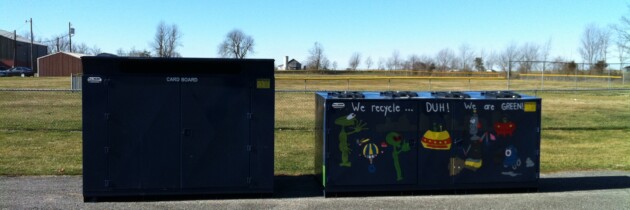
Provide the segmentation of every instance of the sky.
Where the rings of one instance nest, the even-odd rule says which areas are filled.
[[[132,48],[149,50],[159,21],[177,25],[183,34],[178,50],[183,57],[218,57],[217,48],[230,30],[238,29],[255,39],[255,53],[250,58],[274,58],[277,65],[283,64],[284,55],[304,63],[315,41],[323,46],[325,55],[332,62],[336,62],[339,69],[344,69],[353,53],[358,52],[364,59],[370,56],[376,65],[379,59],[388,59],[395,50],[404,58],[412,54],[434,56],[440,49],[449,48],[455,51],[464,43],[471,47],[477,52],[500,52],[510,43],[523,44],[528,42],[542,45],[551,39],[551,57],[560,56],[578,61],[582,60],[577,51],[584,28],[589,24],[596,24],[603,27],[618,23],[622,16],[630,16],[629,0],[535,0],[517,1],[495,0],[320,0],[285,1],[275,0],[229,0],[217,1],[211,0],[165,1],[145,0],[53,0],[0,0],[0,29],[24,34],[29,31],[28,19],[32,18],[35,37],[47,39],[67,32],[69,21],[75,29],[75,34],[72,38],[73,44],[84,43],[89,46],[97,46],[104,52],[114,53],[121,48],[127,51]]]

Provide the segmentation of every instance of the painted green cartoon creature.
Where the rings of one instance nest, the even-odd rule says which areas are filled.
[[[399,155],[400,153],[410,151],[410,147],[409,142],[403,140],[403,138],[399,133],[395,132],[391,132],[387,134],[386,139],[387,144],[391,145],[393,147],[392,158],[393,156],[394,165],[397,175],[397,181],[399,181],[403,180],[402,172],[399,160]]]
[[[335,120],[335,124],[341,126],[341,130],[339,134],[339,149],[341,153],[342,159],[340,166],[345,167],[351,167],[351,162],[349,162],[348,158],[351,150],[348,143],[348,135],[354,134],[359,132],[363,130],[367,130],[367,128],[363,128],[367,125],[365,123],[356,119],[356,114],[352,113],[348,115],[340,117]],[[350,131],[346,131],[346,128],[354,127]]]

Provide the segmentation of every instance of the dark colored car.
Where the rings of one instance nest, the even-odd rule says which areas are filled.
[[[34,71],[31,69],[27,67],[14,67],[7,70],[1,71],[0,72],[0,76],[21,76],[23,77],[34,76]]]

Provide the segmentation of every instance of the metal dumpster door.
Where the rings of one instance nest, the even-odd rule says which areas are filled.
[[[450,165],[452,164],[452,151],[456,148],[460,140],[459,133],[453,130],[453,116],[457,116],[458,112],[451,102],[453,100],[443,99],[435,99],[433,100],[419,101],[419,132],[420,136],[418,140],[422,143],[418,146],[419,152],[419,183],[423,188],[436,189],[444,189],[452,184],[452,174],[456,173]]]
[[[250,136],[249,114],[250,108],[250,92],[245,79],[235,76],[231,78],[224,78],[202,77],[190,79],[191,82],[182,83],[181,98],[182,108],[182,187],[192,189],[196,188],[229,187],[240,187],[248,185],[249,169],[249,153],[248,148]]]
[[[367,100],[337,101],[327,102],[327,140],[326,145],[327,149],[326,162],[327,189],[333,191],[337,190],[344,191],[353,190],[352,186],[375,190],[384,189],[395,189],[391,186],[411,186],[417,183],[417,138],[418,126],[417,103],[404,100],[394,100],[372,101]]]
[[[106,84],[109,90],[108,97],[108,113],[104,117],[108,119],[108,147],[104,150],[108,154],[109,172],[109,180],[106,180],[106,184],[115,189],[174,189],[179,188],[180,172],[179,162],[180,158],[179,151],[180,141],[179,128],[180,124],[179,83],[169,83],[162,77],[148,77],[112,77]]]
[[[460,186],[476,185],[487,187],[512,187],[507,183],[522,183],[533,182],[538,179],[539,163],[540,113],[540,101],[508,100],[472,100],[456,106],[465,107],[476,107],[476,109],[471,108],[465,109],[463,114],[456,116],[462,123],[458,124],[459,130],[467,131],[462,144],[466,150],[458,150],[457,156],[462,169],[460,173],[454,176],[454,182]]]

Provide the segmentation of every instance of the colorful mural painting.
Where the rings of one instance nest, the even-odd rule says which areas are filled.
[[[442,150],[450,150],[452,144],[452,140],[448,131],[444,130],[443,129],[442,125],[438,125],[434,123],[434,125],[433,130],[428,130],[425,132],[421,141],[423,147],[427,149]]]
[[[339,150],[341,154],[342,159],[339,165],[343,167],[351,167],[351,163],[348,158],[351,151],[348,142],[348,135],[354,134],[368,129],[364,127],[368,124],[356,119],[356,114],[350,113],[349,115],[340,117],[335,120],[335,124],[341,126],[341,130],[339,134]],[[352,127],[355,129],[346,130],[350,127]]]
[[[520,187],[536,187],[536,182],[539,178],[540,152],[540,111],[537,106],[536,112],[524,111],[525,104],[529,98],[493,98],[487,95],[471,92],[470,98],[433,98],[433,93],[422,94],[417,97],[397,98],[390,96],[383,96],[383,92],[366,92],[362,97],[342,98],[335,98],[325,93],[319,94],[319,114],[316,158],[322,161],[316,163],[322,172],[315,171],[321,178],[325,192],[330,194],[366,191],[381,191],[439,189],[474,189]],[[537,100],[534,105],[541,106]]]
[[[508,135],[511,137],[516,128],[516,126],[513,122],[509,121],[508,121],[507,117],[503,117],[502,122],[496,122],[494,125],[495,133],[496,131],[497,136],[507,137]]]
[[[376,167],[373,160],[382,152],[377,144],[373,143],[370,143],[370,139],[362,139],[364,140],[357,141],[359,146],[363,146],[362,152],[362,156],[368,159],[370,164],[368,167],[368,171],[371,173],[375,173],[376,171]]]
[[[399,181],[403,180],[402,171],[399,160],[399,155],[400,153],[410,151],[410,146],[408,141],[404,140],[402,136],[396,132],[391,132],[387,134],[386,138],[386,142],[390,145],[391,145],[393,149],[392,154],[393,159],[397,177],[397,181]]]
[[[470,139],[470,143],[466,151],[464,152],[467,157],[464,164],[466,168],[475,171],[482,167],[483,162],[482,157],[483,153],[483,149],[482,138],[477,135],[479,131],[482,127],[481,123],[479,122],[479,118],[476,109],[473,109],[473,114],[469,121],[469,134],[471,135]]]

